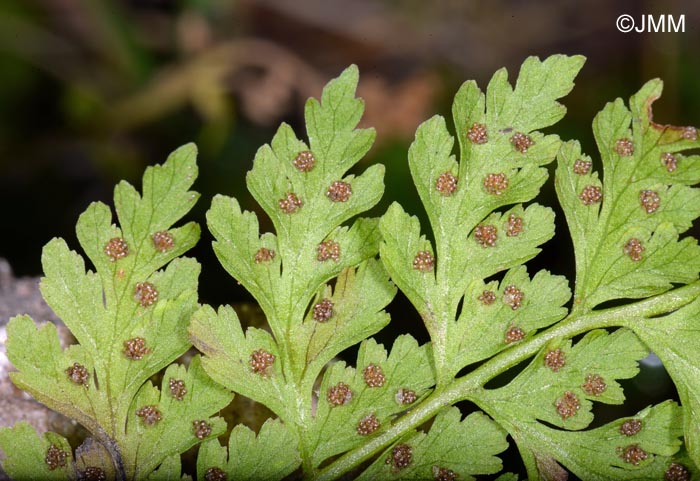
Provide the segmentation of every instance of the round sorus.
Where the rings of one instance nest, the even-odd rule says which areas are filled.
[[[477,144],[485,144],[488,140],[488,136],[485,124],[473,123],[471,127],[467,130],[467,137],[472,143]]]
[[[578,398],[574,393],[570,391],[566,391],[563,396],[559,398],[555,401],[554,405],[557,411],[563,420],[571,417],[575,415],[580,408],[580,402]]]
[[[525,332],[521,328],[516,326],[513,326],[508,329],[504,338],[504,343],[508,344],[522,340],[525,336]]]
[[[326,398],[328,402],[331,406],[339,406],[347,404],[352,400],[353,393],[349,386],[343,382],[339,382],[337,385],[333,386],[328,389]]]
[[[642,427],[642,421],[637,419],[631,419],[624,421],[621,425],[619,429],[621,434],[629,437],[635,435],[641,431]]]
[[[45,462],[48,467],[48,469],[52,471],[60,467],[66,467],[66,461],[68,457],[68,453],[57,446],[52,444],[48,449],[45,456]]]
[[[433,270],[434,266],[435,260],[432,254],[428,251],[419,251],[414,258],[413,263],[413,269],[418,270],[424,272],[429,272]]]
[[[633,155],[634,151],[634,145],[631,140],[626,138],[622,138],[617,140],[613,149],[618,155],[625,157]]]
[[[598,203],[601,201],[603,195],[601,187],[590,185],[586,185],[579,195],[579,199],[581,200],[584,205],[590,205]]]
[[[635,238],[630,238],[623,247],[623,251],[625,255],[629,256],[632,260],[636,262],[642,260],[642,254],[645,250],[645,248],[642,244],[640,240]]]
[[[493,304],[496,300],[496,296],[494,292],[489,290],[485,290],[477,299],[485,305],[489,305]]]
[[[681,464],[676,462],[672,462],[667,469],[664,474],[664,479],[667,481],[690,481],[691,477],[689,470],[685,466]]]
[[[316,159],[311,151],[301,151],[296,157],[293,161],[293,165],[301,172],[307,172],[311,171],[314,167],[316,163]]]
[[[331,240],[327,240],[319,244],[317,248],[317,261],[323,262],[329,260],[333,260],[334,262],[338,262],[340,258],[341,252],[340,245],[336,242]]]
[[[404,388],[400,388],[397,392],[395,396],[395,400],[397,404],[404,405],[408,405],[414,403],[417,399],[416,392],[410,389]]]
[[[275,361],[275,355],[263,349],[257,349],[251,354],[249,362],[252,372],[266,378],[269,374],[269,370]]]
[[[456,192],[458,183],[458,179],[450,172],[445,172],[440,175],[436,181],[435,185],[435,189],[441,194],[445,196],[449,196]]]
[[[523,218],[519,217],[514,214],[510,214],[507,221],[506,230],[506,235],[509,237],[514,237],[518,235],[523,232]]]
[[[145,425],[149,426],[153,426],[162,419],[162,415],[155,405],[147,405],[140,408],[136,411],[136,415],[140,417]]]
[[[221,469],[217,467],[210,467],[205,471],[205,475],[204,477],[205,481],[227,481],[227,474]]]
[[[87,369],[82,365],[76,362],[65,371],[70,381],[76,384],[86,386],[84,387],[89,387],[89,373]]]
[[[592,166],[592,161],[585,161],[581,159],[577,159],[573,165],[573,171],[578,175],[585,175],[589,173]]]
[[[342,181],[334,181],[329,187],[326,193],[326,195],[331,201],[336,202],[347,202],[352,194],[352,189],[350,184]]]
[[[581,387],[588,395],[595,396],[599,396],[606,390],[607,386],[604,380],[600,375],[596,374],[587,374],[584,383]]]
[[[291,214],[303,207],[303,201],[297,197],[296,193],[288,192],[283,199],[279,199],[278,204],[280,208],[284,213]]]
[[[483,185],[486,192],[492,195],[500,195],[504,193],[508,187],[509,183],[507,176],[503,173],[490,173],[483,179]]]
[[[544,358],[544,364],[554,372],[558,372],[561,368],[565,366],[566,362],[566,358],[565,353],[560,349],[559,348],[552,350],[548,351]]]
[[[332,318],[333,314],[334,303],[330,299],[324,298],[319,302],[314,305],[313,310],[313,319],[318,322],[322,323],[327,321]]]
[[[521,307],[524,296],[523,292],[515,286],[509,285],[504,289],[502,302],[510,306],[512,310],[516,310]]]
[[[457,481],[457,473],[447,468],[436,466],[432,466],[433,479],[436,481]]]
[[[178,401],[182,401],[187,393],[187,390],[184,381],[172,378],[169,378],[169,388],[171,396]]]
[[[697,129],[693,127],[685,127],[682,132],[681,136],[683,139],[690,140],[694,141],[697,140]]]
[[[648,215],[654,212],[659,208],[660,204],[660,198],[657,192],[650,190],[641,190],[639,198],[641,206],[645,210]]]
[[[141,360],[143,357],[151,352],[151,349],[146,347],[146,340],[140,337],[136,337],[123,342],[124,347],[122,351],[125,357],[131,360]]]
[[[520,132],[516,132],[510,139],[511,143],[516,150],[521,153],[526,153],[530,147],[534,145],[534,141],[528,136]]]
[[[377,387],[382,387],[384,384],[386,379],[382,369],[380,366],[373,364],[369,364],[363,371],[363,375],[365,382],[367,386],[372,388]]]
[[[275,256],[275,251],[271,249],[265,247],[261,247],[256,253],[254,257],[254,263],[259,264],[272,261]]]
[[[204,420],[194,420],[193,423],[193,432],[195,436],[199,439],[203,439],[207,437],[211,434],[212,430],[211,425]]]
[[[148,282],[144,282],[140,283],[137,283],[135,287],[134,299],[143,307],[147,307],[152,305],[157,302],[158,298],[158,292],[154,285]]]
[[[636,466],[640,464],[640,462],[648,458],[647,452],[640,448],[638,444],[633,444],[627,446],[621,449],[617,448],[620,452],[620,457],[627,463],[632,464]]]
[[[661,154],[661,161],[664,166],[669,173],[674,172],[677,168],[677,157],[670,152],[666,152]]]
[[[380,423],[375,414],[371,413],[361,419],[358,423],[356,430],[359,435],[368,435],[373,433],[377,431],[380,427]]]
[[[129,248],[127,242],[122,238],[113,238],[104,246],[104,253],[109,257],[112,262],[125,257],[129,254]]]
[[[91,466],[89,466],[79,473],[79,480],[84,481],[106,481],[107,477],[105,472],[102,468]]]
[[[159,252],[164,253],[170,251],[174,246],[174,239],[171,233],[164,231],[159,231],[152,234],[152,239],[154,246]]]
[[[412,449],[409,445],[401,443],[403,444],[397,444],[392,450],[389,456],[386,461],[386,464],[388,464],[392,467],[392,471],[398,471],[405,468],[409,466],[412,460]]]
[[[474,237],[477,242],[484,248],[491,247],[495,246],[498,238],[497,229],[494,225],[485,225],[483,224],[476,227],[474,231]]]

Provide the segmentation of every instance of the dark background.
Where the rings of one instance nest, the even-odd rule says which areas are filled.
[[[476,79],[483,89],[494,71],[505,65],[513,81],[523,60],[529,55],[584,54],[588,59],[571,94],[564,99],[569,115],[552,130],[565,140],[576,138],[595,159],[591,120],[607,101],[632,95],[648,78],[660,77],[665,81],[664,98],[655,104],[655,121],[680,125],[700,125],[700,1],[542,1],[304,0],[5,0],[0,5],[0,257],[7,258],[18,275],[39,276],[41,248],[52,237],[61,236],[77,249],[74,228],[78,215],[94,200],[111,203],[112,187],[123,178],[137,185],[146,165],[162,162],[175,147],[193,140],[199,145],[200,177],[194,187],[204,195],[188,218],[205,225],[204,214],[215,192],[238,197],[245,208],[261,213],[245,190],[245,175],[259,146],[269,141],[280,121],[287,121],[303,136],[303,102],[310,96],[319,96],[322,85],[352,62],[361,67],[359,94],[367,103],[364,125],[376,127],[379,139],[358,169],[379,161],[387,166],[385,199],[371,214],[380,216],[393,199],[427,223],[408,171],[406,154],[417,125],[437,112],[449,118],[452,97],[463,80]],[[217,304],[252,300],[221,268],[210,249],[211,238],[206,231],[193,253],[203,265],[200,294],[202,302]],[[528,265],[531,272],[543,268],[572,277],[574,261],[563,216],[558,214],[557,237],[545,246],[545,253]],[[624,12],[639,20],[642,14],[685,15],[685,33],[619,33],[614,22]],[[663,372],[649,370],[627,389],[633,411],[674,394]],[[417,313],[400,297],[391,305],[392,325],[378,338],[392,340],[398,332],[409,332],[426,341]],[[557,208],[551,178],[538,202]],[[620,413],[609,410],[603,419]]]
[[[146,165],[163,162],[169,151],[192,140],[200,147],[200,177],[194,187],[204,195],[189,218],[204,224],[204,214],[215,192],[237,196],[247,209],[257,209],[245,190],[244,177],[259,146],[269,141],[281,121],[288,121],[303,136],[303,102],[310,96],[319,96],[322,85],[352,62],[362,70],[359,91],[368,106],[363,124],[377,128],[379,138],[363,165],[380,162],[387,166],[385,201],[373,212],[380,216],[391,199],[400,201],[410,213],[423,214],[407,170],[406,151],[418,124],[436,113],[449,117],[452,97],[463,80],[476,79],[483,89],[496,68],[507,67],[513,80],[527,55],[582,54],[588,58],[572,92],[564,101],[570,112],[553,130],[564,139],[579,139],[588,153],[596,157],[590,125],[595,114],[611,99],[630,96],[649,78],[660,77],[665,81],[664,98],[655,104],[656,121],[681,125],[700,124],[700,1],[540,1],[494,0],[481,2],[401,0],[386,1],[294,0],[6,0],[0,3],[0,217],[2,224],[0,252],[20,275],[40,275],[40,248],[53,236],[64,237],[75,247],[74,225],[79,214],[95,199],[111,204],[112,187],[123,178],[137,185]],[[219,303],[245,298],[213,259],[206,233],[195,254],[203,262],[202,299]],[[685,16],[685,33],[619,33],[614,23],[620,13]],[[564,225],[542,261],[558,272],[570,272],[573,264]],[[540,202],[555,206],[551,180]]]

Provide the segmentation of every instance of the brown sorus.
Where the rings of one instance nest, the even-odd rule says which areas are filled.
[[[142,407],[136,411],[136,415],[140,417],[145,425],[150,426],[154,425],[162,419],[162,414],[155,405],[147,405]]]
[[[136,337],[123,342],[124,347],[122,351],[125,357],[131,360],[141,360],[143,357],[151,352],[151,349],[146,347],[146,340],[140,337]]]
[[[496,296],[494,292],[489,290],[484,290],[480,296],[477,299],[485,305],[490,305],[494,303],[496,299]]]
[[[374,412],[364,417],[359,421],[356,429],[358,434],[363,436],[371,434],[375,432],[379,429],[380,423]]]
[[[504,340],[504,342],[508,344],[522,340],[525,336],[525,332],[521,328],[516,326],[511,326],[507,331]]]
[[[342,181],[334,181],[329,187],[326,194],[329,199],[334,202],[347,202],[352,194],[352,189],[350,184]]]
[[[600,375],[596,374],[587,374],[584,382],[581,387],[588,395],[595,396],[599,396],[606,390],[607,386],[604,380]]]
[[[278,200],[278,204],[280,208],[284,213],[291,214],[299,210],[303,205],[303,201],[297,197],[295,193],[291,192],[287,192],[284,198]]]
[[[467,137],[472,143],[477,144],[485,144],[488,140],[488,136],[485,124],[473,123],[471,127],[467,130]]]
[[[313,310],[313,319],[318,322],[326,322],[332,318],[333,314],[334,303],[330,299],[324,298],[319,302],[314,305]]]
[[[249,362],[252,372],[261,376],[264,378],[268,377],[270,368],[275,361],[276,357],[275,355],[263,349],[257,349],[251,354]]]
[[[449,196],[453,194],[457,190],[458,182],[457,178],[450,172],[443,172],[438,178],[435,183],[435,187],[438,192],[444,196]]]
[[[661,159],[662,163],[668,172],[670,173],[674,172],[677,168],[678,162],[676,156],[670,152],[666,152],[661,154]]]
[[[570,418],[576,414],[580,408],[580,402],[578,398],[574,393],[570,391],[566,391],[563,396],[557,399],[554,404],[556,409],[560,416],[564,419]]]
[[[566,357],[564,352],[559,348],[552,350],[548,351],[544,358],[545,365],[553,371],[558,372],[561,368],[565,366],[566,362]]]
[[[683,465],[676,462],[672,462],[667,469],[664,474],[664,479],[667,481],[690,481],[691,477],[690,471]]]
[[[386,379],[382,369],[380,366],[373,364],[369,364],[363,371],[363,375],[365,382],[368,386],[372,388],[377,387],[382,387],[384,384]]]
[[[352,400],[353,393],[348,385],[340,381],[338,384],[329,388],[327,392],[327,400],[331,406],[338,406],[342,405],[347,404]]]
[[[625,157],[632,156],[634,152],[634,145],[631,140],[626,138],[622,138],[617,140],[613,149],[618,155]]]
[[[645,249],[640,240],[636,238],[630,238],[626,243],[623,248],[623,252],[630,257],[633,261],[637,262],[642,259],[642,255]]]
[[[68,453],[57,446],[52,444],[48,449],[45,456],[45,462],[48,467],[48,469],[52,471],[60,467],[66,467],[66,461],[68,457]]]
[[[338,262],[340,258],[341,252],[340,245],[336,242],[331,240],[327,240],[319,244],[317,248],[317,261],[323,262],[329,260],[333,260],[334,262]]]
[[[476,241],[484,248],[491,247],[495,247],[498,237],[498,231],[496,227],[492,225],[485,225],[483,224],[476,227],[474,231],[474,236]]]
[[[301,151],[296,157],[293,161],[293,165],[301,172],[307,172],[311,171],[314,167],[316,163],[316,159],[311,151]]]
[[[107,243],[104,248],[104,253],[109,257],[112,262],[125,257],[129,254],[129,248],[127,242],[122,238],[112,238]]]
[[[648,453],[639,446],[639,444],[633,444],[625,447],[620,450],[620,457],[627,463],[632,464],[636,466],[640,464],[640,462],[648,458]]]
[[[203,439],[207,437],[212,433],[212,429],[210,424],[203,420],[194,420],[193,423],[193,432],[195,436],[199,439]]]
[[[639,198],[640,200],[640,204],[647,214],[650,214],[654,212],[659,208],[660,204],[660,198],[657,192],[650,190],[641,190]]]
[[[602,191],[600,187],[592,185],[586,185],[579,195],[579,199],[581,200],[584,205],[592,205],[600,202],[602,198]]]
[[[66,373],[70,381],[76,384],[86,386],[84,387],[89,387],[89,373],[87,369],[82,365],[76,362],[70,367],[66,369]]]
[[[517,132],[511,137],[510,141],[514,148],[519,152],[523,154],[527,152],[530,147],[534,145],[534,141],[529,136],[519,132]]]
[[[523,218],[519,217],[514,214],[510,214],[507,221],[506,230],[506,235],[509,237],[514,237],[518,235],[523,232]]]
[[[592,161],[586,161],[581,159],[577,159],[573,165],[573,171],[578,175],[585,175],[589,173],[591,169],[592,165]]]
[[[413,403],[417,400],[417,396],[415,391],[405,388],[400,388],[397,392],[395,396],[395,401],[396,399],[397,404],[404,405],[408,405]]]
[[[258,264],[271,261],[275,258],[275,251],[265,247],[261,247],[256,253],[254,257],[254,263]]]
[[[521,307],[524,297],[524,293],[514,285],[509,285],[504,289],[503,294],[503,302],[511,307],[512,310],[516,310]]]
[[[629,437],[634,435],[640,432],[642,428],[642,421],[637,419],[629,419],[622,423],[619,429],[621,434]]]
[[[146,282],[136,283],[135,289],[134,298],[142,307],[147,307],[152,305],[157,302],[158,298],[158,291],[152,283]]]
[[[187,394],[187,390],[184,381],[172,378],[169,378],[169,389],[172,397],[179,401],[183,400],[185,395]]]
[[[400,443],[396,445],[392,450],[385,463],[391,465],[392,471],[396,472],[409,466],[412,460],[412,448],[407,444]]]
[[[418,270],[424,272],[428,272],[433,270],[434,266],[434,258],[432,254],[428,251],[419,251],[414,258],[413,263],[413,269]]]
[[[509,183],[507,176],[503,173],[490,173],[486,175],[483,181],[483,186],[487,193],[497,196],[503,194],[507,190]]]
[[[159,252],[164,253],[170,251],[174,246],[174,239],[171,233],[167,231],[159,231],[152,234],[152,239],[154,246]]]
[[[217,467],[211,467],[206,470],[204,479],[207,481],[227,481],[227,474],[221,469]]]

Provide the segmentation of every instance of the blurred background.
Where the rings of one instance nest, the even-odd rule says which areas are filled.
[[[656,120],[681,125],[700,125],[700,1],[552,1],[492,0],[488,1],[352,0],[3,0],[0,4],[0,218],[3,224],[0,251],[19,275],[40,275],[40,248],[53,236],[62,236],[75,246],[74,226],[79,214],[95,199],[110,203],[114,184],[123,178],[137,185],[146,165],[163,162],[170,150],[192,140],[200,147],[200,177],[195,186],[204,196],[190,217],[202,223],[213,193],[236,195],[248,209],[258,209],[245,191],[244,177],[259,146],[269,141],[280,122],[287,121],[303,136],[303,103],[310,96],[318,96],[323,85],[352,62],[361,69],[359,93],[366,101],[365,125],[377,128],[378,140],[359,170],[376,161],[387,165],[385,202],[373,212],[379,216],[394,198],[410,212],[423,215],[407,169],[406,153],[417,126],[436,112],[448,116],[453,95],[464,80],[476,79],[483,88],[495,70],[505,65],[513,80],[527,55],[584,54],[588,59],[573,91],[564,101],[570,113],[554,130],[564,139],[578,138],[596,158],[590,126],[594,115],[606,102],[620,96],[626,99],[651,77],[664,78],[664,98],[655,104]],[[214,260],[207,235],[194,254],[204,263],[202,297],[206,302],[223,303],[246,298]],[[685,33],[619,33],[614,23],[620,13],[685,16]],[[563,256],[538,260],[563,273],[573,267],[564,225],[559,226]],[[542,202],[555,205],[550,181]]]
[[[306,98],[319,95],[323,84],[353,62],[361,68],[359,95],[365,99],[367,108],[363,124],[377,128],[378,141],[358,169],[379,161],[387,166],[385,201],[371,212],[380,216],[392,199],[401,202],[408,211],[426,219],[408,172],[406,154],[417,125],[437,112],[449,117],[452,97],[463,80],[476,79],[483,89],[494,71],[505,65],[514,79],[523,60],[529,55],[584,54],[588,59],[573,91],[564,101],[570,113],[554,130],[564,139],[580,139],[585,151],[596,157],[591,130],[592,119],[608,100],[632,95],[648,78],[661,77],[665,82],[664,98],[655,105],[655,121],[700,127],[700,4],[697,0],[559,1],[492,0],[488,1],[352,0],[2,0],[0,9],[0,253],[20,276],[39,276],[41,248],[52,237],[61,236],[77,249],[74,228],[78,215],[94,200],[111,203],[113,185],[123,178],[137,185],[146,165],[162,162],[175,147],[194,140],[200,148],[200,176],[194,187],[204,195],[189,218],[205,224],[204,214],[215,192],[237,196],[245,208],[261,213],[245,190],[245,175],[259,146],[269,141],[280,122],[287,121],[303,137],[303,105]],[[202,262],[201,301],[215,304],[242,302],[251,300],[215,261],[207,232],[193,254]],[[623,12],[639,19],[645,14],[685,16],[685,33],[620,33],[614,22]],[[545,267],[556,273],[572,275],[574,263],[563,216],[558,215],[557,237],[544,248],[547,255],[530,262],[530,271]],[[394,329],[378,337],[392,340],[398,331],[410,331],[425,341],[417,313],[400,297],[391,307]],[[637,408],[667,397],[668,382],[658,375],[644,381],[650,396],[636,400]],[[551,179],[539,202],[557,208]]]

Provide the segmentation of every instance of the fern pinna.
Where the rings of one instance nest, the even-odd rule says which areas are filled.
[[[359,72],[352,66],[325,87],[320,101],[308,100],[305,111],[308,141],[300,140],[289,126],[282,125],[270,143],[258,151],[246,184],[276,231],[261,234],[257,214],[242,210],[237,199],[216,195],[206,218],[217,256],[223,267],[257,299],[270,329],[244,328],[233,308],[196,305],[197,263],[179,256],[197,240],[196,226],[171,227],[195,201],[188,189],[195,176],[193,147],[183,147],[162,167],[147,171],[142,198],[127,184],[119,185],[114,199],[122,229],[111,225],[109,209],[97,203],[78,222],[79,240],[97,272],[86,272],[82,258],[56,239],[44,251],[43,294],[80,343],[62,352],[52,326],[37,329],[28,317],[16,317],[9,326],[8,354],[18,370],[12,379],[47,405],[80,421],[92,435],[75,453],[64,438],[50,433],[39,439],[25,423],[0,431],[4,470],[19,480],[40,473],[48,479],[179,479],[182,475],[180,453],[199,442],[196,479],[403,479],[466,480],[491,475],[500,480],[577,478],[585,480],[638,479],[695,480],[700,462],[700,360],[696,346],[700,343],[700,251],[694,238],[682,235],[700,214],[700,161],[684,152],[700,147],[695,128],[658,124],[652,119],[652,104],[661,94],[662,82],[652,79],[626,103],[619,99],[607,105],[593,122],[601,162],[584,154],[579,144],[541,131],[559,122],[567,110],[558,101],[570,92],[585,59],[556,55],[543,60],[527,58],[513,87],[504,68],[495,73],[484,94],[473,81],[463,84],[453,104],[454,137],[440,115],[423,122],[407,155],[411,174],[430,224],[427,236],[416,218],[394,202],[380,219],[358,217],[378,203],[384,191],[382,165],[349,174],[373,144],[374,130],[357,128],[364,105],[355,95]],[[626,397],[619,381],[633,378],[650,350],[659,357],[676,384],[680,402],[668,400],[612,422],[592,426],[594,403],[623,404]],[[555,188],[573,240],[576,276],[572,281],[547,271],[529,272],[525,265],[554,234],[554,210],[534,202],[556,158]],[[409,335],[398,336],[389,349],[370,338],[390,322],[385,309],[399,289],[407,296],[423,320],[431,340],[422,346]],[[232,429],[225,445],[216,437],[226,429],[215,413],[230,401],[232,391],[267,406],[275,415],[255,433],[241,424]],[[188,366],[170,365],[158,389],[147,379],[189,348],[190,342],[203,353]],[[525,473],[504,472],[500,456],[514,442],[524,462]],[[338,360],[340,352],[360,343],[355,363]],[[486,383],[511,369],[511,380],[495,388]],[[454,404],[467,400],[479,408],[465,415]]]

